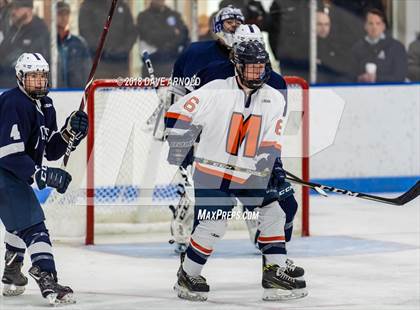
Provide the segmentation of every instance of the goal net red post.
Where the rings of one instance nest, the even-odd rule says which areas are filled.
[[[44,206],[48,226],[54,238],[83,240],[87,244],[93,244],[97,234],[125,234],[167,231],[169,237],[170,222],[172,214],[167,206],[178,203],[177,184],[173,182],[177,167],[168,164],[166,160],[168,145],[153,138],[150,128],[146,128],[146,121],[159,105],[160,100],[154,88],[144,83],[123,83],[119,80],[96,80],[89,89],[87,109],[90,120],[89,135],[72,155],[67,167],[74,179],[64,196],[52,191]],[[288,88],[288,112],[283,124],[283,136],[282,155],[284,167],[304,180],[309,180],[309,120],[308,83],[299,77],[285,77]],[[309,236],[309,189],[294,185],[299,208],[294,221],[294,235]],[[166,92],[168,87],[160,87],[159,92]],[[167,80],[160,85],[168,85]]]

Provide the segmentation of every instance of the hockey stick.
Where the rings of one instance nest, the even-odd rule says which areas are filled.
[[[413,200],[420,195],[420,181],[417,181],[408,191],[401,195],[397,197],[393,198],[388,198],[379,196],[356,192],[344,189],[341,189],[331,186],[324,185],[312,182],[308,182],[303,180],[291,173],[285,170],[286,176],[287,174],[286,180],[299,184],[303,186],[311,188],[315,190],[319,193],[325,196],[326,195],[325,191],[341,194],[364,199],[371,200],[379,202],[388,204],[401,206]],[[212,165],[216,167],[227,169],[233,171],[244,172],[252,175],[259,176],[267,176],[269,172],[267,171],[257,171],[250,169],[238,167],[211,160],[200,158],[195,158],[195,161],[205,164]]]
[[[184,194],[181,194],[181,200],[185,196],[185,187],[191,186],[191,178],[190,174],[186,168],[180,166],[178,172],[183,180],[184,184],[181,185],[184,191]],[[147,68],[147,72],[149,73],[149,77],[155,82],[155,76],[153,66],[149,53],[145,50],[142,54],[142,57],[144,64]],[[160,102],[156,109],[146,122],[146,125],[150,119],[154,120],[159,120],[163,115],[163,108],[166,104],[159,98]],[[158,126],[158,122],[156,121],[155,126],[153,132],[153,137],[155,134]],[[153,87],[156,91],[156,95],[159,88],[159,84],[154,84]],[[152,118],[153,115],[155,115],[153,119]]]
[[[111,23],[118,0],[113,0],[106,20],[104,26],[100,39],[99,44],[97,47],[89,76],[85,87],[84,92],[79,108],[80,111],[83,111],[85,107],[87,101],[87,97],[88,91],[93,81],[94,75],[96,71],[98,65],[100,61],[101,56],[105,42]],[[72,150],[75,138],[75,134],[71,133],[68,143],[65,155],[63,161],[63,167],[66,167]]]
[[[154,122],[153,136],[155,136],[158,126],[158,121],[162,116],[165,103],[158,95],[159,99],[159,103],[158,105],[146,122],[146,128],[149,128],[153,123]],[[155,90],[157,91],[159,87],[159,85],[158,84],[154,84],[155,82],[155,78],[153,65],[151,61],[150,56],[147,50],[144,50],[142,54],[142,58],[143,62],[147,69],[149,76],[152,81]]]
[[[258,171],[251,169],[239,167],[229,164],[227,164],[207,159],[195,157],[194,156],[194,160],[200,163],[214,166],[219,168],[240,172],[247,173],[251,175],[262,177],[266,177],[269,176],[270,172],[269,170],[259,171]]]
[[[318,188],[323,191],[327,191],[341,194],[379,202],[394,205],[401,206],[413,200],[420,195],[420,181],[417,181],[408,191],[397,197],[393,198],[389,198],[373,195],[357,192],[351,191],[346,189],[342,189],[331,186],[310,182],[307,182],[301,179],[289,172],[285,171],[287,176],[286,179],[304,186],[309,187],[314,189]]]

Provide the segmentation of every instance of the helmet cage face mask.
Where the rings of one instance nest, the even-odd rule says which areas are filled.
[[[49,91],[49,83],[48,85],[49,77],[49,65],[40,53],[24,53],[18,59],[15,67],[17,80],[18,84],[23,91],[30,97],[35,100],[43,97],[47,95]],[[32,73],[39,73],[35,76],[32,76],[31,72]],[[42,79],[41,81],[42,83],[37,82],[37,79]]]
[[[259,41],[249,41],[247,42],[242,42],[234,46],[234,61],[235,67],[242,84],[251,89],[257,89],[267,82],[270,77],[272,71],[268,53],[265,50],[264,46]]]
[[[225,30],[224,23],[225,21],[230,20],[244,24],[244,17],[240,9],[235,8],[232,6],[227,6],[229,7],[222,8],[216,15],[213,20],[213,28],[212,30],[216,37],[222,40],[225,45],[229,47],[232,47],[234,40],[234,32],[229,32]]]
[[[22,83],[22,85],[28,95],[32,98],[36,100],[36,99],[40,99],[48,94],[49,90],[49,82],[48,84],[49,78],[49,74],[48,72],[38,71],[34,71],[32,72],[28,72],[23,74]],[[37,79],[42,79],[40,87],[37,87],[38,84]],[[31,76],[34,73],[38,74],[35,77]]]

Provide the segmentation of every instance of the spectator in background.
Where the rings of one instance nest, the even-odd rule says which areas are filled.
[[[7,0],[0,0],[0,45],[3,40],[10,26],[10,22],[9,18],[10,12],[10,8],[9,4]]]
[[[343,49],[350,50],[354,44],[356,42],[364,37],[364,14],[369,9],[375,8],[385,13],[384,8],[381,0],[318,0],[318,7],[322,9],[330,16],[332,25],[333,25],[331,34],[339,45],[343,47]]]
[[[415,82],[413,81],[419,82],[420,80],[420,33],[419,33],[416,40],[412,42],[409,46],[408,53],[408,77],[411,81]]]
[[[329,15],[323,12],[317,12],[317,24],[316,28],[317,34],[317,46],[318,50],[317,55],[317,83],[332,83],[349,82],[351,79],[351,74],[352,68],[350,58],[351,60],[351,55],[348,50],[343,49],[331,36],[331,23]]]
[[[147,49],[150,54],[150,58],[153,64],[156,77],[170,77],[173,65],[178,56],[189,43],[188,30],[182,19],[181,15],[177,12],[171,9],[165,5],[165,0],[151,0],[149,8],[139,14],[137,18],[137,32],[142,45],[141,49]],[[148,76],[145,66],[143,65],[142,76]]]
[[[281,75],[296,75],[308,80],[309,64],[309,0],[274,0],[270,8],[270,16],[271,24],[269,28],[269,43],[275,57],[280,63]]]
[[[386,20],[383,12],[376,9],[371,9],[366,12],[365,23],[366,36],[355,44],[352,49],[352,53],[355,63],[355,75],[358,82],[403,82],[407,75],[407,55],[404,46],[398,41],[392,38],[385,33],[386,27]]]
[[[96,78],[107,78],[126,77],[130,75],[129,68],[129,55],[136,38],[135,35],[135,29],[131,12],[129,7],[126,2],[120,0],[117,4],[110,29],[105,44],[101,59],[95,75]],[[79,33],[86,41],[92,58],[94,57],[99,40],[112,0],[84,0],[80,8],[79,15]]]
[[[33,14],[33,0],[13,0],[11,3],[11,12],[10,10],[11,25],[0,45],[0,88],[8,88],[16,86],[16,80],[9,78],[15,75],[15,65],[19,56],[25,52],[30,53],[41,53],[49,62],[49,51],[50,45],[48,28],[43,20],[37,16]]]
[[[198,17],[199,38],[198,40],[201,41],[213,40],[211,29],[211,23],[212,23],[208,16],[204,14],[203,14]]]
[[[241,10],[245,18],[245,24],[254,24],[258,26],[261,31],[266,31],[269,26],[269,16],[265,11],[263,6],[261,2],[257,0],[222,0],[219,4],[219,10],[230,5]]]
[[[273,0],[269,13],[269,26],[266,30],[269,34],[269,44],[276,58],[280,63],[280,68],[283,75],[298,75],[308,80],[309,72],[309,0]],[[330,16],[332,27],[332,31],[330,35],[337,46],[349,51],[356,41],[363,37],[363,19],[360,14],[367,8],[374,7],[379,7],[383,9],[381,0],[318,0],[317,3],[319,9]]]
[[[58,69],[57,78],[59,88],[84,88],[86,82],[90,71],[91,64],[89,51],[86,43],[84,39],[70,33],[70,5],[62,0],[57,3],[57,31],[58,37],[57,41],[58,53]]]

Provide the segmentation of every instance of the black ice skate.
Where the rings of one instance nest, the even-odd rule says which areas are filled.
[[[184,253],[181,257],[181,265],[177,273],[178,279],[174,286],[174,290],[176,291],[179,298],[194,301],[206,301],[208,296],[209,288],[204,277],[200,276],[193,277],[186,274],[182,267],[183,258],[185,255]]]
[[[304,280],[303,278],[304,274],[305,273],[303,268],[298,266],[294,264],[293,260],[289,259],[286,259],[286,268],[285,273],[289,276],[293,278]]]
[[[17,296],[23,294],[25,290],[25,286],[27,285],[28,281],[27,277],[22,274],[21,270],[23,263],[15,261],[17,257],[17,253],[7,250],[5,256],[5,266],[3,275],[2,280],[3,285],[4,283],[3,292],[3,296]]]
[[[62,286],[57,283],[56,275],[55,277],[52,273],[45,272],[40,270],[39,266],[34,266],[30,268],[29,273],[36,281],[41,291],[42,296],[48,300],[51,305],[64,304],[70,304],[76,302],[73,296],[73,291],[70,287],[66,286]]]
[[[282,268],[277,265],[268,265],[264,267],[263,272],[262,285],[264,289],[263,300],[268,301],[273,301],[294,299],[301,298],[307,296],[306,283],[305,281],[293,278],[286,273],[287,268]]]

